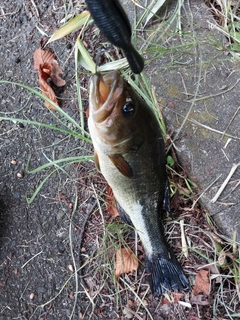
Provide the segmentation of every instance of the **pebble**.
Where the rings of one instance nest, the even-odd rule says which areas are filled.
[[[31,301],[32,299],[33,301],[35,294],[33,292],[32,292],[29,297]]]

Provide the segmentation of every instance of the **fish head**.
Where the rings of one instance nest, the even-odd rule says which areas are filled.
[[[114,71],[103,76],[97,72],[92,78],[90,85],[89,114],[89,120],[88,120],[90,132],[92,137],[94,136],[102,145],[108,146],[112,150],[108,153],[123,153],[130,150],[138,149],[144,140],[145,127],[150,115],[148,111],[149,108],[144,107],[144,102],[143,101],[123,78],[118,71]]]

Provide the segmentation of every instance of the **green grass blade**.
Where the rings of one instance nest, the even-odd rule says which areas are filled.
[[[149,10],[149,13],[146,18],[144,24],[144,26],[155,16],[157,12],[162,6],[166,1],[167,0],[156,0],[158,1],[153,1],[149,6],[147,9]]]
[[[44,123],[42,123],[35,121],[27,120],[18,118],[4,117],[0,117],[0,120],[3,120],[15,122],[19,122],[26,123],[31,125],[35,125],[47,128],[53,130],[58,131],[65,134],[70,135],[85,141],[91,143],[91,139],[89,138],[87,138],[77,133],[70,131]]]
[[[94,156],[75,156],[71,157],[63,158],[51,161],[50,162],[36,168],[31,170],[27,169],[29,168],[30,157],[27,163],[26,170],[27,173],[31,174],[36,173],[40,171],[63,162],[67,162],[69,164],[86,161],[94,160]]]
[[[29,199],[26,195],[26,200],[28,204],[31,204],[34,200],[45,183],[50,177],[52,175],[58,170],[60,169],[57,168],[55,169],[51,172],[51,173],[47,175],[44,179],[38,186],[31,197]]]
[[[71,123],[78,129],[81,131],[82,129],[76,121],[59,107],[59,106],[54,103],[48,98],[43,95],[38,91],[26,85],[19,83],[9,81],[5,80],[0,80],[0,83],[15,85],[26,89],[35,95],[51,104],[61,115]],[[53,114],[55,113],[51,110],[48,110]]]
[[[69,34],[77,30],[83,26],[87,21],[89,19],[90,15],[89,11],[83,11],[83,12],[79,14],[66,23],[65,25],[61,27],[57,30],[54,33],[48,41],[47,44],[48,44],[56,40],[60,39]]]
[[[95,73],[96,71],[96,66],[90,55],[79,38],[79,36],[76,41],[76,45],[78,49],[80,54],[79,61],[79,63],[87,70],[92,72],[90,73]]]
[[[126,58],[124,58],[114,61],[108,62],[105,64],[101,66],[97,67],[97,70],[101,72],[110,71],[121,69],[129,67],[129,65]]]
[[[28,204],[31,204],[34,200],[47,180],[57,171],[60,169],[63,169],[64,167],[73,163],[86,161],[88,160],[92,160],[93,158],[93,156],[80,156],[78,157],[72,157],[73,161],[69,161],[69,160],[70,158],[61,159],[53,161],[49,164],[50,163],[47,164],[30,171],[28,169],[29,162],[28,160],[26,171],[29,173],[35,173],[41,170],[50,166],[51,165],[58,165],[56,164],[67,160],[68,160],[68,162],[64,164],[60,167],[59,166],[56,168],[45,177],[44,179],[38,186],[31,197],[30,198],[26,197],[26,200]]]
[[[79,53],[77,46],[75,46],[75,74],[76,84],[77,92],[78,104],[80,119],[80,123],[82,135],[84,136],[85,132],[84,127],[84,118],[83,107],[82,103],[81,90],[80,83],[78,75],[78,67],[77,69],[78,63],[78,51]]]

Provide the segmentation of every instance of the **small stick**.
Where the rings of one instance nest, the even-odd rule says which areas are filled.
[[[205,189],[193,203],[191,209],[192,210],[198,201],[207,190],[212,187],[213,184],[220,178],[222,174],[220,174],[209,186]]]
[[[181,219],[180,222],[181,237],[182,245],[182,251],[185,257],[187,258],[188,256],[188,249],[185,235],[184,226],[184,219]]]
[[[23,269],[29,262],[42,253],[43,253],[42,249],[40,252],[36,254],[32,257],[25,263],[24,262],[24,266],[23,264],[21,268]]]
[[[34,1],[32,0],[31,1],[33,6],[35,10],[37,18],[41,17],[39,15],[38,9]]]
[[[216,194],[211,200],[212,203],[215,203],[225,188],[231,178],[236,170],[240,164],[240,162],[237,164],[233,164],[233,165],[227,177],[220,188]]]
[[[238,107],[238,108],[234,114],[232,118],[226,128],[225,131],[224,131],[222,136],[220,140],[222,140],[226,132],[234,119],[240,109],[240,107]]]

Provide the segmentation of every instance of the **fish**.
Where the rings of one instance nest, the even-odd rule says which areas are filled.
[[[91,14],[96,24],[100,30],[110,43],[122,49],[133,73],[137,74],[141,73],[144,67],[144,60],[135,48],[131,42],[132,30],[130,22],[123,8],[118,0],[106,0],[102,1],[96,0],[86,0],[87,7]]]
[[[152,110],[124,79],[118,70],[104,75],[98,73],[94,74],[90,81],[88,125],[94,148],[94,156],[96,166],[111,187],[116,200],[120,216],[124,222],[134,226],[141,240],[145,254],[145,266],[147,278],[154,296],[159,296],[168,291],[189,291],[189,282],[171,248],[165,239],[161,216],[163,210],[170,211],[169,186],[166,171],[165,145],[157,118]]]

